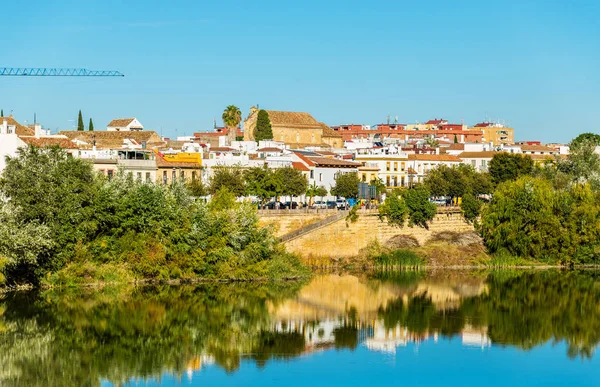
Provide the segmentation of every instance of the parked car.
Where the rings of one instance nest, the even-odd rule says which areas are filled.
[[[334,201],[327,201],[326,204],[326,208],[329,209],[336,209],[337,207],[337,203]]]
[[[327,202],[323,201],[315,201],[312,206],[312,208],[317,209],[326,209],[327,207]]]
[[[298,203],[294,201],[290,202],[289,201],[284,203],[283,204],[283,208],[290,209],[294,209],[298,208]]]
[[[273,209],[285,209],[284,204],[278,201],[273,201],[266,204],[265,208],[272,210]]]
[[[348,204],[345,199],[337,199],[336,202],[336,206],[338,210],[344,210],[348,208]]]

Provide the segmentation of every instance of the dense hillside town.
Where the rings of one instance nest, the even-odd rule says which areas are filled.
[[[173,138],[162,137],[154,130],[144,127],[137,118],[116,118],[106,125],[106,130],[89,130],[61,131],[53,135],[40,124],[22,125],[14,116],[0,117],[0,172],[4,168],[5,156],[16,156],[18,148],[31,144],[42,147],[57,146],[64,149],[74,157],[91,160],[95,170],[111,178],[120,170],[138,180],[169,184],[175,181],[197,182],[207,186],[218,168],[236,167],[246,169],[263,166],[272,169],[289,167],[299,171],[306,177],[309,186],[323,187],[328,192],[322,200],[332,200],[336,197],[331,192],[339,175],[355,174],[360,181],[368,183],[376,181],[388,188],[407,187],[423,182],[429,171],[442,165],[451,166],[466,164],[473,166],[476,171],[485,172],[494,155],[503,152],[528,155],[537,163],[566,157],[570,147],[565,144],[543,144],[539,141],[515,141],[514,129],[499,122],[482,122],[471,125],[452,123],[440,117],[416,124],[384,123],[374,125],[360,124],[329,125],[315,119],[310,113],[269,110],[260,110],[253,106],[244,118],[238,108],[232,105],[223,112],[224,125],[196,132],[192,135]],[[299,195],[298,200],[306,203],[306,195]],[[226,114],[233,107],[233,119]]]

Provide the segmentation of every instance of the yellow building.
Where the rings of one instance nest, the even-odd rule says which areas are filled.
[[[478,130],[482,131],[483,135],[483,141],[488,143],[492,142],[494,146],[503,144],[507,145],[514,144],[514,128],[506,127],[501,124],[487,122],[483,122],[477,124],[468,130]]]
[[[293,148],[303,148],[309,146],[314,146],[339,148],[343,147],[342,136],[325,124],[317,121],[309,113],[301,112],[293,112],[266,110],[269,116],[273,134],[273,140],[285,143]],[[255,107],[251,107],[249,116],[244,121],[244,141],[253,141],[257,118],[259,110]]]
[[[178,153],[171,155],[165,155],[157,154],[156,160],[157,172],[157,181],[164,184],[169,184],[178,181],[185,182],[201,180],[202,176],[202,157],[200,153]]]

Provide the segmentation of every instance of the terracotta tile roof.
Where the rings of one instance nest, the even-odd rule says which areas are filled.
[[[131,140],[138,144],[145,142],[147,147],[151,147],[151,144],[165,144],[157,133],[153,131],[69,131],[61,131],[58,135],[63,135],[74,141],[76,140],[87,143],[91,147],[95,139],[97,148],[122,148],[124,140]]]
[[[274,147],[265,147],[257,150],[259,152],[282,152],[282,149]]]
[[[435,119],[433,120],[429,120],[424,124],[429,124],[438,125],[446,121],[443,119]]]
[[[304,163],[300,162],[292,162],[292,164],[293,168],[298,170],[305,171],[310,171],[310,167],[309,169]]]
[[[358,167],[363,164],[345,160],[335,159],[323,157],[314,157],[310,156],[312,157],[307,157],[318,167]]]
[[[314,166],[315,164],[314,162],[307,157],[302,154],[298,152],[294,152],[301,160],[309,166]]]
[[[453,143],[445,149],[449,150],[464,150],[464,144],[458,143]]]
[[[45,147],[58,146],[64,149],[76,149],[79,147],[74,143],[67,138],[47,137],[41,137],[19,136],[20,139],[28,145],[32,145],[43,148]]]
[[[135,120],[135,118],[121,118],[117,119],[114,119],[106,126],[111,127],[127,127],[131,122]]]
[[[462,159],[467,158],[493,158],[493,156],[501,152],[489,151],[482,151],[480,152],[463,152],[456,156]]]
[[[548,153],[552,152],[556,152],[556,150],[542,145],[521,145],[521,150],[525,152],[548,152]]]
[[[15,133],[20,136],[33,136],[35,133],[34,129],[23,125],[18,122],[14,119],[12,115],[11,115],[7,117],[0,117],[0,125],[5,120],[7,121],[7,125],[10,126],[15,126]]]
[[[440,154],[409,154],[408,157],[409,160],[435,161],[456,162],[460,163],[462,161],[459,157],[450,155]]]
[[[339,133],[327,125],[323,123],[319,123],[319,124],[322,129],[322,137],[329,137],[342,138],[342,134],[340,133]]]
[[[302,128],[320,128],[320,123],[313,118],[309,113],[303,112],[293,112],[281,111],[267,110],[272,127],[273,126],[295,127]]]

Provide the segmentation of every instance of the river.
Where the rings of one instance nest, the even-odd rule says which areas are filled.
[[[0,386],[119,386],[240,385],[250,386],[281,385],[288,386],[329,385],[599,385],[600,361],[596,351],[600,338],[600,271],[566,271],[540,270],[483,272],[435,271],[365,274],[360,276],[324,274],[304,282],[104,287],[100,289],[8,293],[0,301]]]

